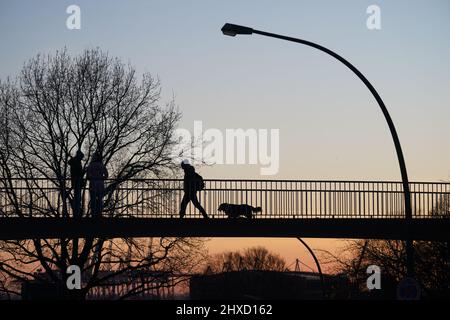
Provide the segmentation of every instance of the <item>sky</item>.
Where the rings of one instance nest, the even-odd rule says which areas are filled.
[[[371,82],[383,98],[398,131],[411,181],[450,181],[450,102],[450,18],[450,2],[446,0],[420,1],[330,1],[270,1],[266,0],[228,1],[88,1],[0,1],[0,79],[16,75],[25,61],[38,53],[52,53],[64,47],[73,55],[85,49],[98,47],[135,66],[139,73],[149,72],[161,79],[164,100],[174,98],[183,116],[179,127],[191,130],[195,121],[202,121],[204,128],[246,128],[279,129],[280,141],[280,162],[278,174],[269,177],[260,175],[260,165],[217,165],[198,169],[205,178],[323,179],[400,180],[400,174],[392,140],[382,113],[368,90],[345,66],[323,53],[308,47],[255,35],[232,38],[223,36],[219,29],[227,22],[246,25],[257,29],[306,39],[328,47],[352,62]],[[285,256],[290,264],[297,256],[312,266],[312,261],[295,239],[212,239],[209,244],[210,251],[233,250],[260,244]],[[66,7],[74,4],[81,8],[81,30],[69,30],[66,26]],[[378,5],[381,11],[381,30],[369,30],[366,25],[369,5]],[[335,240],[309,239],[312,248],[334,249],[342,243]]]

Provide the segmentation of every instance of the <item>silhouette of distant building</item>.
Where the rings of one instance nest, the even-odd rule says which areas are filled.
[[[319,275],[315,273],[301,272],[254,271],[234,271],[215,274],[207,274],[192,277],[190,281],[190,297],[194,300],[207,299],[211,300],[228,299],[277,299],[281,300],[292,299],[323,299],[323,293]],[[350,291],[348,281],[345,277],[329,275],[324,275],[325,281],[325,290],[330,292],[333,298],[347,299]]]
[[[170,274],[162,272],[135,270],[130,270],[101,283],[102,285],[91,288],[87,294],[85,299],[92,300],[102,300],[117,299],[135,288],[143,286],[146,290],[134,295],[127,298],[133,300],[139,299],[152,300],[174,299],[174,286]],[[60,283],[53,283],[46,272],[36,273],[36,279],[28,282],[21,283],[21,296],[22,300],[59,300],[64,299],[64,288],[62,288]],[[111,271],[106,270],[101,270],[98,275],[100,279],[111,275]],[[86,285],[88,278],[82,277],[82,286]],[[59,271],[54,270],[55,274],[60,277]],[[160,282],[165,285],[159,286]]]

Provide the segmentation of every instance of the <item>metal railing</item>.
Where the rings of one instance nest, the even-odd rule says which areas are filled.
[[[225,214],[217,210],[220,203],[245,204],[262,208],[262,212],[254,213],[254,218],[261,219],[286,218],[302,219],[317,218],[404,218],[403,188],[401,182],[391,181],[330,181],[298,180],[247,180],[207,179],[204,190],[198,192],[198,199],[211,218],[226,218]],[[124,181],[117,185],[112,181],[106,181],[105,205],[103,216],[116,217],[177,218],[183,193],[183,179],[142,179]],[[71,200],[73,196],[69,181],[42,180],[29,181],[23,180],[13,180],[8,184],[3,181],[0,185],[0,217],[58,217],[71,216]],[[450,216],[450,183],[440,182],[410,182],[413,218],[440,218]],[[89,191],[83,187],[82,206],[83,216],[89,216]],[[190,203],[186,212],[186,218],[202,218],[201,214]]]

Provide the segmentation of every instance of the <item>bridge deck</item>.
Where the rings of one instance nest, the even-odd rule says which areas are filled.
[[[183,179],[140,179],[120,181],[107,180],[102,219],[92,218],[88,188],[83,188],[80,204],[82,221],[73,220],[74,191],[67,180],[34,179],[4,180],[0,181],[0,239],[79,237],[97,236],[102,237],[194,236],[209,237],[295,237],[404,239],[406,234],[403,190],[401,182],[387,181],[246,180],[212,179],[205,180],[205,189],[197,193],[199,200],[212,219],[205,221],[197,210],[190,203],[185,220],[179,219],[180,202],[183,196]],[[447,239],[449,234],[450,200],[450,183],[438,182],[410,182],[413,221],[411,225],[411,236],[415,239]],[[256,213],[253,219],[226,219],[225,213],[217,209],[222,203],[245,204],[261,208],[261,212]]]
[[[105,218],[94,219],[88,218],[79,220],[59,218],[4,218],[0,224],[0,240],[16,239],[41,238],[49,239],[54,238],[101,237],[109,238],[124,237],[295,237],[330,238],[387,239],[406,239],[406,223],[404,219],[274,219],[174,219],[133,218],[129,219]],[[435,240],[450,241],[450,219],[414,219],[411,223],[410,228],[411,236],[417,240]]]

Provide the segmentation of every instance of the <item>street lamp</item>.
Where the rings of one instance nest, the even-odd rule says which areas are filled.
[[[232,24],[227,23],[222,27],[221,31],[222,31],[224,35],[235,37],[234,36],[242,34],[251,34],[255,31],[253,29],[248,27]]]
[[[377,91],[367,79],[358,69],[345,59],[336,53],[322,46],[312,42],[296,38],[266,32],[243,26],[226,23],[221,29],[224,35],[231,36],[256,34],[279,39],[298,43],[315,48],[330,55],[341,62],[357,75],[359,79],[363,82],[373,95],[381,110],[389,127],[396,151],[400,169],[404,194],[405,211],[407,240],[406,241],[407,265],[407,270],[408,276],[413,276],[414,272],[413,253],[414,254],[412,240],[409,235],[409,231],[412,218],[411,198],[406,166],[400,142],[394,124],[384,103]]]

